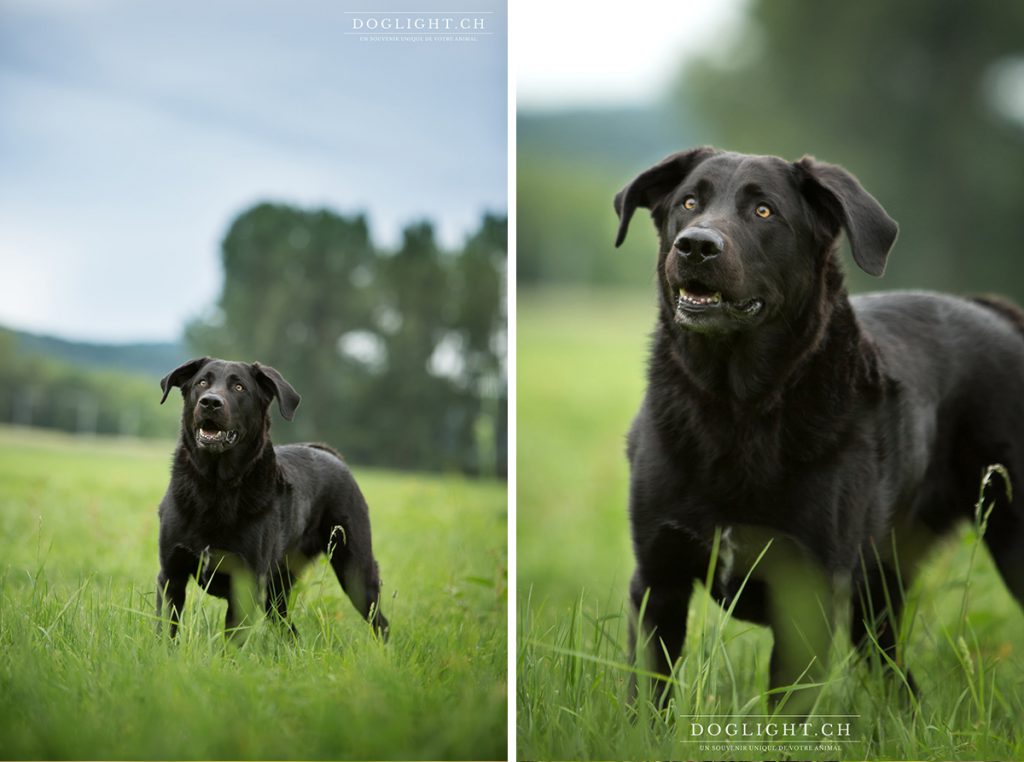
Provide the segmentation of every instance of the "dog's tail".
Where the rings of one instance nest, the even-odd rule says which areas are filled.
[[[345,461],[343,456],[336,450],[330,446],[324,443],[314,442],[305,443],[305,446],[326,452],[332,455],[344,463]]]
[[[978,294],[969,296],[970,300],[995,312],[1010,322],[1024,339],[1024,310],[1012,301],[1001,296],[990,294]]]

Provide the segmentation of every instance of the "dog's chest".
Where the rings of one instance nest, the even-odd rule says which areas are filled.
[[[776,491],[805,455],[805,449],[812,439],[802,430],[803,422],[783,420],[778,414],[766,416],[744,411],[705,409],[688,399],[686,406],[669,407],[654,416],[657,437],[649,445],[668,456],[664,462],[674,464],[679,473],[684,473],[688,485],[709,496],[717,496],[727,503],[750,502],[770,491]]]
[[[828,588],[828,572],[804,542],[790,535],[751,525],[738,524],[725,527],[721,533],[715,571],[715,580],[722,590],[737,591],[747,578],[765,582],[771,587],[792,588],[810,584]]]

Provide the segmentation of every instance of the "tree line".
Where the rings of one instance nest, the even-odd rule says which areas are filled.
[[[399,469],[438,470],[504,477],[507,472],[506,298],[507,218],[487,214],[458,250],[444,250],[428,221],[409,225],[394,251],[375,245],[363,215],[345,216],[326,209],[308,210],[280,204],[259,204],[239,214],[230,225],[220,248],[225,281],[216,305],[185,327],[186,354],[179,361],[205,354],[275,366],[303,396],[294,422],[274,421],[274,441],[326,441],[352,462]],[[81,433],[165,437],[176,431],[181,408],[176,404],[159,405],[156,378],[121,371],[89,369],[20,349],[14,333],[0,331],[0,421]]]
[[[83,367],[66,361],[24,350],[14,332],[0,329],[0,423],[47,428],[81,434],[102,434],[139,437],[166,437],[175,430],[180,412],[156,405],[158,389],[155,379],[121,370],[104,370]]]

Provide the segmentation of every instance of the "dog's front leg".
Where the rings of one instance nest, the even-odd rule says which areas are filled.
[[[663,706],[671,695],[673,669],[682,652],[687,628],[687,612],[695,581],[706,574],[709,552],[704,542],[692,533],[651,518],[665,515],[664,500],[655,500],[635,483],[631,500],[632,528],[637,565],[630,584],[630,656],[637,661],[637,669],[630,677],[628,702],[635,707],[641,694],[639,673],[652,672],[659,676],[650,678],[650,698],[659,706]]]
[[[648,581],[638,566],[629,585],[632,614],[629,624],[629,637],[630,653],[636,658],[638,669],[652,671],[666,678],[672,677],[674,663],[681,654],[686,634],[687,609],[693,588],[693,580],[674,580],[668,584],[664,581]],[[671,682],[651,678],[651,699],[661,706],[671,694]],[[630,679],[629,702],[635,704],[640,694],[640,685],[637,673],[633,672]]]
[[[763,530],[751,530],[757,538],[753,539],[739,530],[740,543],[749,548],[767,548],[753,572],[753,576],[764,584],[764,613],[773,633],[774,640],[770,668],[770,685],[773,703],[785,699],[786,714],[807,714],[813,708],[827,676],[830,650],[836,623],[835,594],[833,581],[820,565],[803,547],[787,536],[772,536],[770,545],[760,542],[765,536]]]
[[[229,640],[238,639],[243,642],[249,629],[255,626],[263,612],[262,601],[265,596],[265,579],[251,570],[247,565],[239,564],[230,571],[230,589],[225,624],[225,633]]]
[[[165,598],[169,605],[168,616],[170,637],[175,638],[177,634],[181,615],[184,606],[187,582],[187,576],[169,575],[161,569],[156,582],[156,629],[158,636],[161,632],[164,620],[163,607]]]

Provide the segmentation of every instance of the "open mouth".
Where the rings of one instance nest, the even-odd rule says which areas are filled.
[[[235,444],[238,438],[238,431],[221,429],[210,423],[204,423],[199,426],[196,431],[196,443],[201,447],[223,448],[231,446]]]
[[[679,287],[676,305],[677,317],[681,313],[701,313],[719,310],[723,310],[734,316],[750,318],[760,313],[764,306],[764,300],[757,298],[741,301],[732,301],[724,297],[722,292],[709,287],[698,281],[688,281]]]

